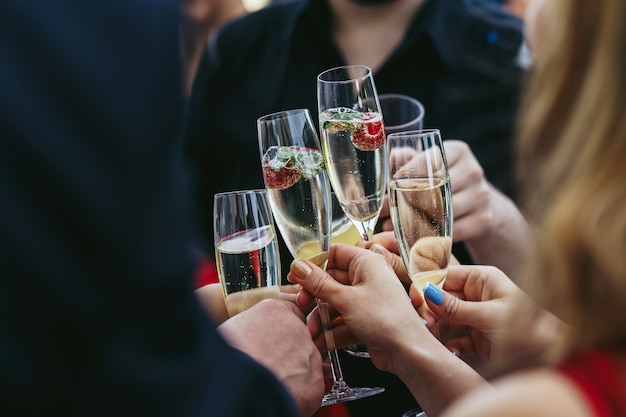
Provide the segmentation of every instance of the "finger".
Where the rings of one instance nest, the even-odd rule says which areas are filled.
[[[319,334],[323,333],[324,328],[321,322],[319,309],[316,307],[307,317],[307,325],[310,331],[312,336],[315,337]],[[344,322],[341,316],[331,307],[328,309],[329,313],[329,318],[331,322],[330,327],[332,329],[344,325]]]
[[[333,349],[338,349],[352,345],[361,344],[361,340],[356,337],[349,329],[346,325],[342,325],[337,327],[332,330],[333,339],[334,343]],[[322,334],[316,335],[313,339],[314,343],[320,352],[325,352],[329,351],[329,347],[327,345],[327,340],[326,335]]]
[[[388,265],[390,265],[402,283],[403,282],[406,286],[411,285],[411,280],[403,262],[400,256],[396,254],[389,251],[382,246],[375,243],[372,247],[372,251],[381,255],[384,257]]]
[[[288,281],[301,285],[309,294],[328,302],[332,305],[335,299],[334,295],[342,285],[325,271],[310,262],[303,259],[295,259],[291,264],[291,268],[287,277]]]
[[[457,264],[453,264],[449,265],[447,273],[443,285],[443,289],[448,292],[453,293],[459,292],[462,293],[465,286],[470,276],[470,268],[467,266],[459,265],[457,259]]]
[[[399,254],[399,250],[397,240],[394,233],[389,231],[383,232],[385,231],[374,234],[371,241],[365,243],[365,248],[369,249],[375,244],[379,244],[392,253]]]
[[[482,167],[466,142],[458,140],[447,139],[444,144],[451,182],[452,190],[453,194],[482,181],[484,178],[484,171]]]
[[[301,307],[306,307],[311,305],[312,304],[314,305],[316,301],[314,296],[304,289],[301,288],[296,297],[296,304],[300,306]]]
[[[461,325],[468,325],[474,327],[480,328],[482,324],[477,322],[477,318],[482,316],[480,310],[481,306],[476,305],[476,303],[467,302],[440,289],[431,283],[427,283],[424,289],[424,294],[426,302],[433,313],[438,317],[447,321],[452,324]]]
[[[332,320],[331,325],[331,331],[333,336],[334,348],[341,348],[353,344],[362,343],[350,330],[345,324],[341,316],[337,317],[336,313],[331,315]],[[327,343],[327,337],[324,333],[323,327],[320,321],[319,314],[319,310],[315,309],[310,315],[307,321],[307,325],[317,348],[322,352],[325,352],[329,350]]]
[[[472,339],[468,336],[459,336],[461,337],[456,337],[446,340],[444,344],[450,351],[454,352],[458,357],[462,354],[474,354],[478,353],[473,343]]]
[[[310,314],[316,306],[316,301],[314,297],[305,290],[301,289],[299,293],[295,297],[294,303],[301,309],[306,316]]]

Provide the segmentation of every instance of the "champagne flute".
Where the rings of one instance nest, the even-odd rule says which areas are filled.
[[[392,223],[402,259],[414,285],[422,295],[427,281],[439,286],[443,285],[452,251],[452,233],[453,219],[450,181],[445,152],[439,130],[435,129],[391,133],[388,138],[390,211]],[[404,413],[402,417],[427,417],[421,409],[413,409]]]
[[[317,92],[320,130],[327,168],[332,186],[341,207],[357,228],[363,241],[371,240],[383,205],[386,187],[386,167],[385,144],[386,138],[382,114],[371,69],[361,65],[349,65],[328,69],[317,76]],[[355,345],[343,349],[348,353],[354,356],[370,358],[365,345]]]
[[[229,316],[233,316],[266,298],[279,298],[281,277],[278,243],[272,214],[266,189],[219,193],[214,196],[214,235],[217,270]]]
[[[386,135],[398,132],[423,129],[423,123],[425,114],[425,110],[423,104],[415,98],[407,95],[399,94],[379,94],[379,100],[384,120],[384,127]]]
[[[386,186],[386,166],[385,145],[386,139],[382,114],[371,69],[361,65],[351,65],[328,69],[317,76],[317,92],[320,128],[323,150],[329,177],[338,201],[346,214],[355,224],[363,241],[370,241],[382,207]]]
[[[294,109],[270,114],[259,118],[257,122],[258,136],[263,175],[271,206],[278,228],[293,257],[308,259],[325,269],[331,242],[331,200],[330,187],[317,133],[313,126],[309,111],[305,109]],[[351,388],[344,380],[333,336],[328,303],[318,298],[317,303],[324,330],[333,379],[333,385],[330,391],[326,393],[322,401],[322,406],[363,398],[383,392],[385,388]]]
[[[423,130],[393,133],[388,136],[390,210],[392,223],[402,259],[414,285],[422,294],[427,281],[441,287],[445,279],[452,252],[452,233],[453,219],[450,180],[443,143],[438,129]]]

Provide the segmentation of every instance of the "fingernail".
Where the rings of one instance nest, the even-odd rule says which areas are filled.
[[[376,253],[384,256],[385,254],[385,249],[379,244],[374,244],[371,249],[372,251]]]
[[[312,269],[308,263],[302,260],[297,259],[292,262],[291,269],[293,273],[295,273],[296,276],[300,278],[306,278],[312,271]]]
[[[440,305],[443,302],[444,296],[443,292],[437,287],[431,283],[427,283],[424,289],[424,295],[429,299],[436,305]]]
[[[428,321],[426,319],[422,318],[422,320],[424,324],[424,325],[428,325]]]

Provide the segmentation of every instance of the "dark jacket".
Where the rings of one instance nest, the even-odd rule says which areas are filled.
[[[148,1],[124,0],[62,2],[7,0],[0,2],[0,416],[204,416],[298,416],[294,402],[272,374],[244,354],[227,346],[201,307],[192,290],[192,274],[196,265],[186,219],[184,175],[179,159],[182,122],[181,78],[179,70],[177,0]]]

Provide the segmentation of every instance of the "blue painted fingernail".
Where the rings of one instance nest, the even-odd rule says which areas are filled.
[[[443,302],[444,296],[443,292],[437,287],[431,283],[427,283],[424,289],[424,295],[429,299],[436,305],[440,305]]]

